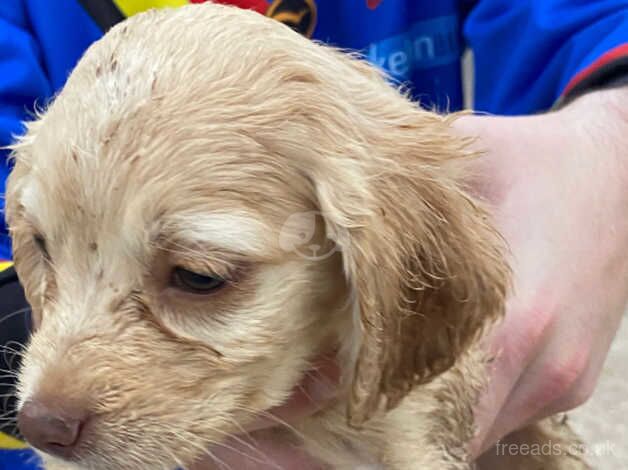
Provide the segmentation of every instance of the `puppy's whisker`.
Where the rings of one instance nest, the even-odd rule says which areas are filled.
[[[19,349],[17,350],[21,350],[25,348],[25,344],[15,340],[12,340],[5,343],[5,346],[10,347],[13,345],[17,346]],[[14,349],[13,347],[12,349]]]
[[[162,433],[172,435],[178,441],[182,441],[200,451],[200,456],[207,456],[217,463],[222,468],[232,468],[221,460],[211,451],[211,447],[221,447],[247,458],[257,463],[272,463],[267,456],[253,445],[244,441],[238,437],[230,433],[221,430],[216,427],[213,431],[223,435],[227,438],[231,438],[245,447],[260,455],[262,460],[244,452],[224,442],[211,439],[206,439],[204,444],[199,444],[196,436],[188,432],[176,430],[155,423],[158,427],[163,429]],[[171,452],[167,449],[163,449],[169,452]]]
[[[162,444],[158,443],[156,443],[160,449],[161,448],[167,455],[169,455],[170,459],[174,461],[177,468],[183,468],[184,466],[183,462],[168,448]],[[162,468],[164,469],[162,470],[171,470],[168,465],[164,464],[163,464]]]
[[[200,451],[199,455],[203,456],[207,456],[210,458],[220,466],[220,468],[224,468],[231,469],[231,467],[222,460],[217,457],[214,453],[210,451],[209,447],[213,445],[219,445],[220,443],[216,441],[211,440],[207,440],[205,446],[197,443],[194,435],[187,436],[188,433],[174,431],[169,428],[168,433],[173,435],[178,438],[179,441],[183,441],[187,444]]]
[[[0,415],[0,420],[13,420],[16,419],[12,416],[13,412],[14,411],[10,410]]]
[[[0,326],[5,322],[21,314],[23,314],[30,311],[31,307],[25,307],[20,309],[19,309],[10,313],[3,317],[0,321]]]
[[[16,357],[22,358],[24,356],[24,352],[19,350],[14,349],[7,345],[3,346],[0,346],[0,351],[2,352],[5,363],[12,366],[11,361]],[[19,347],[24,348],[24,346],[22,345]],[[11,353],[11,356],[6,355]]]
[[[232,418],[228,421],[231,421],[235,426],[239,430],[238,435],[232,435],[234,439],[241,439],[237,436],[241,436],[250,437],[251,433],[251,432],[245,429],[236,419]],[[244,444],[248,444],[246,442],[242,440],[243,445]]]
[[[244,405],[238,405],[237,409],[251,414],[254,416],[262,417],[274,422],[283,427],[289,430],[293,433],[298,437],[302,439],[305,437],[299,430],[286,421],[267,411],[263,410],[257,410],[243,406]]]
[[[2,352],[2,359],[7,366],[8,364],[9,370],[6,372],[10,373],[13,372],[17,373],[18,365],[24,358],[24,354],[13,351],[8,351],[6,350]]]
[[[0,379],[7,378],[14,378],[14,379],[18,377],[18,373],[16,371],[5,369],[0,368],[0,374],[4,374],[5,375],[0,375]],[[1,385],[1,381],[0,383]]]
[[[212,442],[212,445],[218,445],[258,463],[267,463],[273,465],[277,465],[271,461],[269,457],[256,446],[255,443],[247,442],[242,438],[230,433],[215,429],[215,431],[223,435],[227,438],[232,439],[242,445],[256,454],[258,454],[262,460],[258,459],[247,453],[234,447],[230,446],[223,442]],[[246,432],[247,437],[253,441],[254,441],[254,437],[250,433]],[[232,419],[231,419],[237,427],[242,427]]]
[[[318,366],[308,371],[305,375],[309,380],[322,386],[326,388],[331,388],[332,385],[330,380],[323,375],[319,374],[319,370],[320,366]],[[297,387],[301,392],[310,402],[315,403],[314,399],[300,382]]]
[[[23,351],[22,351],[25,347],[25,345],[16,341],[10,341],[4,345],[0,345],[0,350],[20,355],[23,355]],[[11,345],[17,345],[19,349],[14,349],[16,348],[11,347]]]
[[[9,401],[13,398],[17,398],[18,397],[8,394],[7,396],[3,397],[2,404],[2,409],[7,410]],[[14,410],[9,410],[4,413],[4,414],[0,416],[0,418],[10,416],[13,411]]]

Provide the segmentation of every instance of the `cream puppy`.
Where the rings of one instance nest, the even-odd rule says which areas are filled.
[[[140,14],[120,24],[88,50],[54,103],[38,117],[14,148],[15,168],[8,183],[7,214],[14,242],[16,266],[34,313],[36,330],[26,352],[19,387],[21,428],[28,441],[40,450],[48,468],[104,470],[170,469],[191,464],[269,409],[284,402],[320,353],[337,349],[342,376],[337,400],[315,415],[272,431],[272,438],[300,446],[327,468],[348,469],[370,464],[394,470],[470,469],[466,446],[473,433],[472,407],[485,378],[485,361],[476,344],[485,329],[502,314],[509,275],[502,242],[480,204],[464,189],[466,142],[451,135],[451,118],[424,111],[390,86],[375,69],[358,59],[307,40],[281,24],[253,12],[209,4]],[[583,469],[586,465],[572,458],[549,456],[542,463],[546,469]],[[523,436],[537,442],[561,433],[548,424],[531,427]],[[531,459],[503,460],[512,468],[538,469],[539,463]]]

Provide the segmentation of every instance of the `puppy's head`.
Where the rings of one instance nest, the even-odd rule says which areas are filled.
[[[388,85],[376,71],[360,61],[307,40],[283,26],[254,13],[212,4],[139,15],[116,27],[86,53],[60,95],[15,147],[16,164],[8,185],[7,213],[14,241],[16,267],[33,308],[37,328],[27,350],[19,382],[23,421],[54,422],[53,437],[36,435],[41,450],[93,469],[166,468],[191,462],[210,445],[239,430],[258,413],[283,402],[319,353],[339,346],[349,418],[357,426],[383,405],[394,406],[411,387],[445,371],[477,336],[485,323],[502,311],[506,277],[499,240],[482,211],[462,189],[464,143],[450,136],[448,119],[420,110]]]

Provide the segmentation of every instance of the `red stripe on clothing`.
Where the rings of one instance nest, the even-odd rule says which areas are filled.
[[[268,8],[269,4],[266,0],[214,0],[214,3],[218,3],[236,6],[244,9],[248,9],[257,11],[263,14],[265,14]],[[191,3],[203,3],[207,0],[190,0]]]
[[[579,83],[588,76],[600,68],[620,58],[628,55],[628,44],[623,44],[612,49],[601,56],[597,60],[574,76],[567,85],[562,93],[562,97],[566,95]]]

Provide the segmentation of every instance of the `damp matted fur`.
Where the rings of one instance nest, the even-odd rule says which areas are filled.
[[[321,352],[337,349],[342,374],[338,399],[321,412],[272,433],[274,437],[298,445],[333,469],[373,463],[391,469],[469,469],[466,445],[473,433],[472,407],[485,380],[484,357],[476,344],[486,328],[502,315],[509,277],[504,246],[482,205],[464,188],[469,143],[452,134],[450,117],[425,111],[387,83],[378,71],[358,58],[307,40],[281,24],[255,13],[224,6],[206,4],[140,14],[115,27],[87,51],[55,101],[30,126],[14,150],[15,166],[8,183],[7,208],[17,268],[38,325],[26,352],[19,386],[20,402],[54,396],[91,411],[73,463],[44,456],[50,468],[109,470],[170,468],[191,463],[269,409],[283,403]],[[170,282],[176,266],[226,279],[225,287],[205,295],[185,293]],[[316,256],[306,256],[298,249],[307,230]]]

